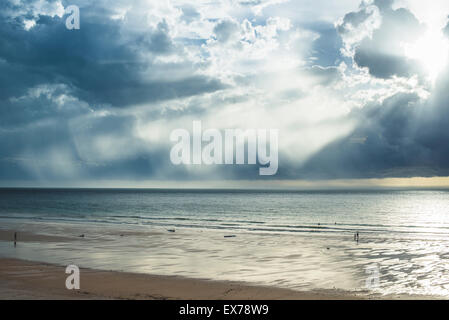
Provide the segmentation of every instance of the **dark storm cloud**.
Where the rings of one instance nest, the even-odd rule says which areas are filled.
[[[163,21],[153,30],[144,35],[124,34],[119,21],[114,21],[105,16],[99,17],[93,14],[88,14],[82,18],[82,26],[80,30],[66,30],[64,18],[44,16],[39,16],[35,27],[25,31],[19,17],[14,19],[3,16],[0,22],[0,74],[0,85],[9,90],[2,90],[1,99],[22,95],[28,88],[44,83],[64,83],[80,98],[92,104],[108,104],[119,107],[189,96],[218,90],[223,87],[218,80],[194,74],[195,66],[186,64],[157,65],[141,56],[145,51],[154,55],[166,54],[176,50],[168,34],[168,26]],[[148,74],[175,69],[186,70],[185,75],[174,80],[148,80]],[[95,7],[88,7],[81,10],[98,12]],[[8,1],[3,7],[8,6]]]
[[[370,177],[380,175],[382,171],[397,167],[403,167],[410,164],[410,154],[415,146],[411,123],[416,107],[413,103],[417,103],[417,97],[413,95],[398,95],[388,99],[381,105],[369,105],[359,111],[354,112],[351,116],[357,119],[359,127],[349,136],[332,143],[310,159],[303,169],[309,175],[337,178],[348,177],[355,178]]]
[[[378,52],[369,47],[372,45],[366,45],[356,50],[354,59],[359,67],[368,67],[370,74],[378,78],[388,79],[394,76],[407,77],[417,73],[417,70],[413,67],[414,63],[409,61],[403,57],[398,55],[398,56]]]
[[[62,145],[67,146],[71,140],[69,130],[66,122],[56,121],[51,121],[47,123],[34,126],[12,129],[2,129],[0,132],[0,157],[6,158],[19,157],[20,154],[26,151],[27,153],[35,155],[44,152],[53,146]]]
[[[359,126],[348,136],[333,142],[312,157],[300,170],[300,177],[317,178],[369,178],[431,176],[445,176],[449,175],[449,114],[448,95],[445,90],[436,93],[433,98],[428,101],[423,101],[414,94],[398,94],[387,99],[380,105],[370,104],[359,110],[354,112],[349,116],[358,120]],[[444,82],[446,88],[449,83],[447,78]]]
[[[0,117],[0,126],[3,128],[14,128],[23,126],[32,123],[48,119],[55,119],[66,120],[84,113],[91,111],[87,105],[76,99],[63,96],[71,91],[66,86],[48,86],[44,85],[25,92],[23,96],[15,98],[1,100]],[[63,102],[56,101],[62,98]]]
[[[243,179],[356,178],[449,175],[449,77],[440,77],[429,101],[423,101],[415,94],[396,94],[380,104],[371,103],[347,116],[358,124],[352,133],[327,145],[302,165],[287,160],[279,150],[280,165],[277,176],[259,177],[259,166],[219,166],[200,172],[188,167],[172,165],[169,159],[170,147],[169,138],[154,146],[135,133],[138,125],[160,120],[170,121],[185,117],[199,117],[212,110],[252,100],[246,89],[262,78],[260,73],[238,75],[233,79],[240,90],[239,94],[201,99],[196,96],[226,88],[219,80],[198,73],[199,66],[185,59],[159,60],[155,58],[171,55],[186,58],[183,46],[207,46],[207,39],[171,39],[169,24],[163,19],[156,25],[140,31],[123,29],[122,21],[107,18],[114,13],[97,3],[82,9],[81,30],[65,29],[65,17],[37,15],[26,5],[14,6],[8,1],[1,1],[0,8],[0,180],[66,180],[125,179],[134,180],[157,179],[187,180],[192,179]],[[361,40],[354,49],[354,60],[358,66],[367,68],[372,76],[384,79],[400,76],[407,77],[420,72],[417,65],[399,54],[400,42],[414,39],[423,29],[411,12],[405,9],[392,9],[392,1],[376,0],[383,23],[371,36]],[[346,36],[351,28],[360,28],[372,13],[362,9],[348,14],[336,29],[325,23],[305,27],[321,36],[312,43],[310,55],[315,59],[300,71],[319,86],[326,87],[342,82],[342,70],[335,66],[345,60],[340,51],[343,44],[339,35]],[[232,20],[222,20],[215,25],[214,34],[218,42],[227,42],[239,29]],[[193,6],[182,6],[180,20],[188,25],[202,16]],[[281,91],[279,101],[294,101],[309,94],[295,88]],[[165,106],[174,98],[192,97],[178,108]],[[24,27],[24,19],[36,19],[36,25],[27,31]],[[131,106],[145,103],[153,105],[144,112]],[[287,131],[301,138],[300,129]],[[260,1],[246,1],[253,6]],[[302,114],[287,115],[295,118]]]
[[[39,178],[36,173],[32,168],[42,166],[41,161],[45,159],[46,155],[50,152],[58,150],[65,153],[75,161],[79,161],[75,147],[71,139],[71,134],[66,121],[56,120],[53,120],[33,126],[29,126],[11,129],[0,129],[0,180],[17,179],[31,180]],[[55,175],[52,169],[53,162],[47,158],[48,162],[43,167],[47,166],[46,175],[60,180],[61,176]]]
[[[109,115],[97,118],[78,119],[72,123],[63,119],[51,120],[34,125],[25,126],[20,128],[0,129],[0,180],[47,181],[70,181],[104,179],[129,179],[138,181],[158,177],[165,179],[190,178],[187,168],[173,166],[169,160],[169,145],[150,149],[148,143],[134,136],[133,132],[136,119],[131,116]]]
[[[420,67],[417,61],[408,58],[403,55],[403,44],[415,40],[424,30],[424,28],[410,11],[404,8],[393,10],[392,7],[393,1],[387,0],[375,0],[374,5],[378,7],[381,18],[380,27],[374,30],[371,37],[367,36],[355,47],[354,60],[359,67],[364,67],[368,68],[370,74],[378,78],[387,79],[394,76],[407,77],[420,73]],[[343,22],[336,28],[343,37],[354,29],[359,28],[366,20],[375,14],[370,7],[366,7],[357,12],[351,12],[344,17]]]
[[[135,117],[123,115],[97,117],[90,128],[82,127],[82,120],[86,125],[95,110],[108,110],[109,106],[123,108],[137,104],[151,103],[216,91],[224,87],[219,81],[197,73],[198,66],[190,62],[155,63],[154,59],[168,54],[183,55],[183,48],[175,45],[169,34],[169,28],[164,19],[153,28],[147,28],[144,32],[126,29],[121,20],[110,20],[111,10],[94,2],[88,7],[81,7],[81,30],[66,30],[65,17],[36,11],[33,6],[37,1],[21,1],[16,5],[9,1],[1,1],[0,9],[0,180],[17,179],[33,180],[46,179],[94,179],[98,177],[147,177],[162,170],[161,161],[167,162],[167,150],[148,150],[148,145],[134,136]],[[95,157],[96,146],[88,143],[99,137],[121,138],[127,145],[120,145],[125,150],[132,150],[124,156],[115,158]],[[58,1],[47,1],[44,10],[53,10]],[[24,20],[35,20],[35,25],[28,30],[24,28]],[[186,9],[185,13],[194,18],[195,13]]]
[[[438,79],[429,99],[420,99],[416,93],[399,93],[384,100],[381,104],[369,103],[360,109],[356,109],[347,117],[357,122],[357,127],[347,136],[332,142],[310,158],[305,165],[298,167],[289,162],[288,167],[294,168],[292,176],[303,178],[325,179],[334,178],[381,178],[388,177],[449,176],[449,94],[447,88],[449,84],[449,68],[445,68]],[[373,32],[373,37],[362,40],[355,50],[354,60],[359,66],[368,67],[370,74],[379,78],[390,78],[394,76],[410,76],[419,72],[418,67],[404,57],[390,53],[398,49],[399,41],[413,40],[423,29],[414,16],[406,9],[391,10],[392,1],[375,1],[383,18],[382,26]],[[362,10],[345,16],[343,24],[338,27],[340,34],[345,34],[347,25],[360,26],[368,16]]]

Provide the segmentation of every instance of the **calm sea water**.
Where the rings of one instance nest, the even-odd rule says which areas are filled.
[[[10,242],[0,241],[0,256],[14,257],[66,265],[72,263],[85,267],[222,280],[245,281],[301,290],[337,289],[366,292],[367,270],[375,266],[379,267],[380,286],[368,291],[383,294],[419,294],[449,297],[449,191],[330,191],[298,192],[294,191],[158,190],[64,189],[0,189],[0,229],[5,229],[71,236],[76,240],[65,242],[24,242],[15,247]],[[354,241],[353,234],[359,232],[360,242]],[[76,236],[82,233],[86,235],[83,239]],[[175,228],[175,234],[166,231]],[[236,235],[225,239],[226,235]]]
[[[201,190],[187,191],[175,190],[47,189],[1,189],[0,194],[0,219],[21,219],[25,221],[55,221],[133,225],[142,225],[181,228],[219,229],[248,232],[295,233],[352,233],[356,231],[383,237],[415,236],[420,237],[449,237],[449,191],[351,191],[307,192],[285,191],[233,191],[217,190],[211,191]]]

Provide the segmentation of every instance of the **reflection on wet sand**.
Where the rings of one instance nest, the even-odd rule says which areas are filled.
[[[62,265],[74,264],[88,268],[152,274],[225,281],[243,281],[255,284],[303,291],[318,290],[341,290],[362,294],[400,295],[398,294],[448,296],[449,282],[448,262],[449,256],[442,241],[411,238],[384,238],[367,235],[360,238],[360,242],[354,242],[351,235],[320,234],[316,235],[251,233],[238,232],[236,237],[228,238],[224,232],[205,230],[177,229],[175,233],[159,228],[93,225],[43,224],[38,223],[18,224],[11,223],[8,230],[0,231],[0,256],[47,262]],[[367,268],[374,264],[379,265],[379,288],[366,289]],[[14,229],[28,241],[19,241],[16,249],[7,239],[13,235]],[[80,238],[82,232],[86,237]]]

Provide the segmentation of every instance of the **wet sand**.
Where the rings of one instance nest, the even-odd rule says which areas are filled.
[[[218,300],[229,299],[256,300],[260,299],[275,300],[301,300],[360,299],[364,297],[352,294],[339,292],[301,292],[280,288],[250,285],[243,283],[228,281],[214,281],[173,276],[167,276],[100,270],[85,268],[80,268],[80,290],[69,290],[65,288],[65,281],[68,276],[65,272],[65,267],[46,263],[7,258],[0,258],[0,299],[64,299],[137,299],[160,300],[172,299],[195,300]],[[79,236],[73,235],[68,236],[39,234],[20,230],[18,234],[18,242],[35,242],[39,243],[48,242],[67,242],[79,240]],[[0,241],[12,242],[14,238],[14,230],[0,230]],[[124,236],[132,234],[124,232]]]
[[[30,232],[25,231],[17,232],[17,241],[24,242],[62,242],[71,241],[75,239],[74,237],[66,237],[58,235],[51,235],[37,234]],[[0,241],[14,241],[14,235],[15,231],[11,230],[0,230]]]
[[[37,262],[2,258],[0,262],[0,299],[147,299],[151,300],[180,299],[194,300],[198,299],[211,300],[233,299],[251,300],[266,299],[270,300],[283,299],[305,300],[352,299],[359,299],[363,297],[340,293],[325,293],[299,292],[286,289],[246,285],[241,283],[190,279],[179,277],[163,276],[85,269],[80,269],[80,290],[66,290],[65,285],[66,275],[64,267]]]
[[[259,300],[344,300],[367,299],[439,299],[435,296],[401,295],[383,295],[334,289],[312,290],[304,291],[273,286],[269,285],[265,286],[251,283],[217,279],[211,280],[198,279],[194,276],[178,276],[177,272],[172,272],[167,275],[158,275],[146,273],[101,270],[108,269],[112,261],[102,267],[86,268],[81,268],[81,290],[66,290],[65,281],[68,276],[65,272],[65,266],[40,262],[35,262],[21,259],[30,259],[26,254],[18,256],[19,259],[9,258],[0,252],[0,285],[0,299],[148,299],[155,300],[159,299],[208,300]],[[96,245],[106,242],[103,238],[97,243],[88,233],[85,238],[80,238],[75,227],[75,231],[55,234],[41,234],[23,230],[18,233],[18,252],[24,253],[21,242],[38,245],[85,242]],[[0,243],[7,244],[11,247],[15,231],[2,229],[0,233]],[[128,236],[132,234],[124,232],[115,237]],[[160,233],[150,232],[153,237]],[[145,265],[145,260],[139,262]]]

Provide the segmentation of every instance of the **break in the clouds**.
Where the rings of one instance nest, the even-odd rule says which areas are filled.
[[[449,7],[443,2],[435,1],[434,6],[423,10],[422,2],[382,0],[309,1],[305,0],[275,1],[168,1],[4,0],[0,5],[0,177],[3,186],[13,182],[47,183],[107,180],[149,180],[260,179],[257,166],[176,166],[170,163],[170,132],[177,128],[191,129],[193,120],[201,120],[205,128],[279,129],[279,169],[274,179],[312,179],[435,176],[449,176],[449,95],[446,89],[449,84],[449,69],[446,64],[449,51],[448,22]],[[65,10],[70,4],[80,7],[81,23],[79,31],[65,28]]]

